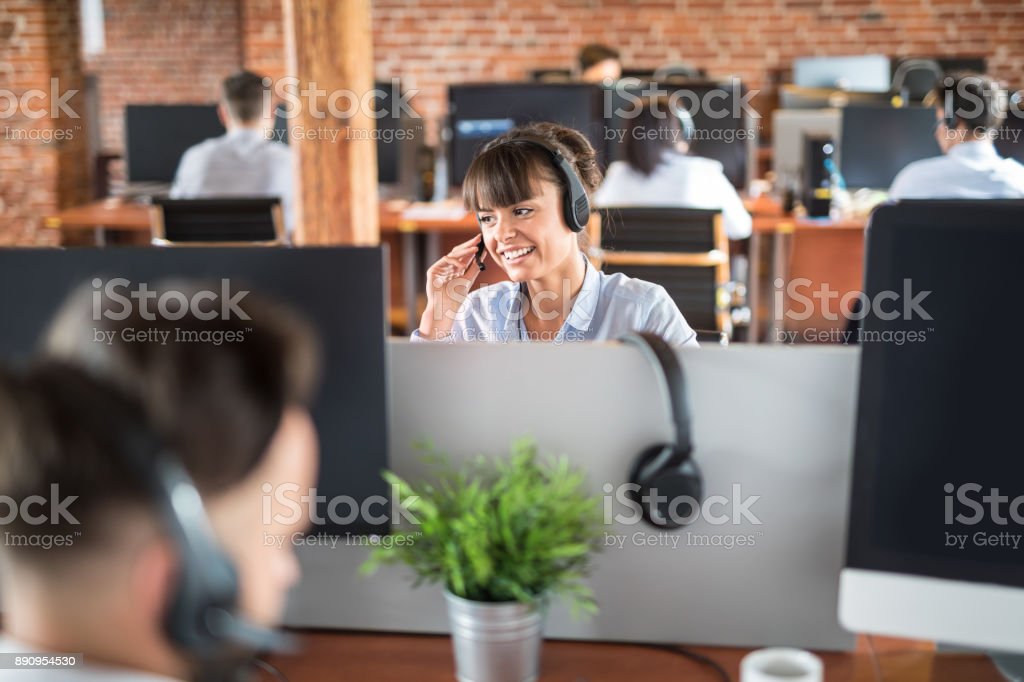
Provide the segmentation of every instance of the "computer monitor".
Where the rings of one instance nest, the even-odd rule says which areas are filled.
[[[778,109],[773,112],[772,127],[772,168],[780,182],[786,183],[798,181],[802,177],[804,140],[809,137],[825,137],[835,140],[839,139],[840,119],[840,111],[836,109],[816,109],[798,110]]]
[[[638,110],[641,98],[663,94],[673,103],[686,109],[692,117],[697,134],[690,143],[689,150],[691,154],[714,159],[722,163],[725,174],[734,187],[741,190],[748,185],[753,164],[750,157],[756,152],[757,138],[756,121],[749,116],[743,105],[746,90],[739,81],[725,82],[702,81],[679,84],[660,84],[623,80],[614,87],[603,92],[603,110],[605,118],[604,159],[606,164],[625,159],[625,137],[628,133],[631,114]]]
[[[574,128],[585,134],[597,150],[603,145],[600,112],[600,87],[592,84],[578,83],[503,83],[451,85],[449,89],[449,111],[451,135],[449,159],[449,181],[452,186],[460,186],[471,162],[478,150],[489,141],[515,127],[530,122],[550,121]]]
[[[992,292],[1015,292],[1018,287],[1019,255],[1024,249],[1024,201],[906,201],[876,209],[868,227],[866,295],[874,310],[863,322],[858,404],[846,560],[841,576],[840,620],[850,630],[916,638],[1024,654],[1024,467],[1021,451],[1019,403],[1006,397],[1018,391],[1024,365],[1018,342],[1024,333],[1024,318],[1007,310],[1008,299]]]
[[[849,106],[842,109],[840,143],[838,149],[838,165],[847,186],[853,188],[888,189],[897,174],[909,163],[926,158],[938,156],[942,153],[934,136],[935,112],[933,108],[917,106],[900,108],[865,106]]]
[[[312,411],[320,441],[321,463],[317,493],[338,502],[332,515],[323,503],[319,513],[327,522],[313,528],[313,532],[387,533],[387,519],[348,518],[351,500],[361,504],[372,496],[386,496],[387,489],[379,474],[387,465],[387,418],[385,349],[386,253],[382,248],[296,248],[246,248],[14,249],[0,250],[0,320],[4,320],[0,341],[0,362],[22,364],[30,357],[61,303],[76,286],[93,290],[96,277],[104,288],[120,277],[132,283],[113,291],[126,297],[144,281],[151,290],[156,283],[171,278],[200,278],[211,283],[213,292],[222,296],[225,279],[232,295],[249,290],[271,297],[296,309],[314,324],[322,342],[323,360],[319,389]],[[92,333],[81,344],[94,343]],[[244,297],[238,302],[244,311]]]
[[[225,134],[225,129],[218,116],[216,105],[203,104],[149,105],[130,104],[125,107],[125,156],[128,182],[145,182],[172,183],[182,156],[188,148],[205,140]]]
[[[807,57],[795,59],[793,63],[793,77],[795,85],[807,88],[833,88],[857,92],[879,92],[888,91],[891,85],[890,60],[885,54],[827,57]]]
[[[1018,111],[1009,111],[1003,125],[996,134],[995,145],[1001,156],[1014,159],[1024,164],[1024,104],[1017,103]]]

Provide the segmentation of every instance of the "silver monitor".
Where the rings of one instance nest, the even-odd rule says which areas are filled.
[[[1021,455],[1019,401],[1012,398],[1024,369],[1018,343],[1024,328],[1021,316],[1002,317],[1004,301],[990,293],[1015,286],[1024,239],[1024,202],[981,201],[911,201],[877,208],[869,228],[866,292],[876,312],[865,319],[860,333],[863,343],[846,568],[842,572],[840,618],[851,630],[932,640],[1005,652],[1024,653],[1024,459]],[[998,331],[976,336],[971,330],[999,318]]]
[[[804,153],[804,142],[806,137],[827,137],[837,142],[840,134],[840,111],[836,109],[816,109],[798,110],[779,109],[774,111],[772,127],[773,151],[773,170],[780,182],[794,181],[798,182],[802,178]]]
[[[807,88],[832,88],[856,92],[883,92],[889,90],[891,83],[890,59],[886,55],[876,54],[872,55],[838,56],[834,57],[807,57],[795,59],[793,63],[793,76],[795,85]]]

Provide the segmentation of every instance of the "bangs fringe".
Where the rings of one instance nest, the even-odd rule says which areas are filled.
[[[545,180],[561,184],[549,162],[544,158],[543,151],[519,144],[500,144],[479,154],[470,165],[463,183],[463,198],[466,208],[474,213],[487,209],[504,208],[534,198],[540,194],[538,181]]]

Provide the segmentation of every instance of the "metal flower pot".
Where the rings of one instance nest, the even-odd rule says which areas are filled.
[[[445,591],[456,666],[456,675],[459,682],[535,682],[539,677],[540,655],[544,614],[541,608],[516,602],[496,603],[469,601]]]

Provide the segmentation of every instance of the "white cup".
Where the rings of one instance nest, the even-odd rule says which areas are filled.
[[[820,658],[807,651],[789,648],[768,648],[752,652],[743,658],[741,664],[741,682],[824,682],[823,664]]]

